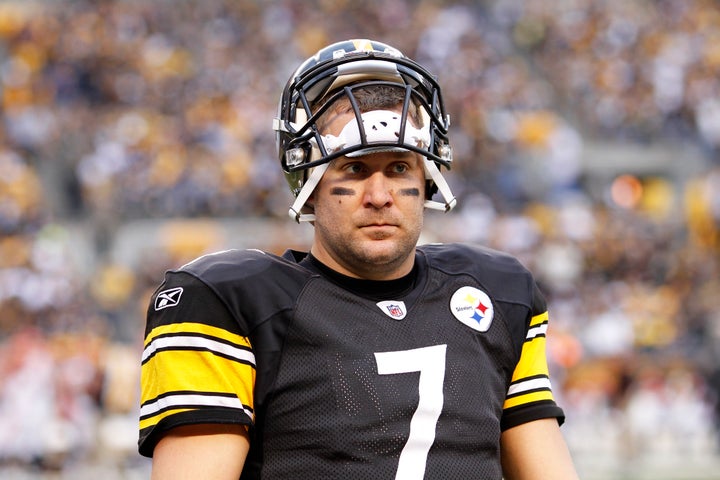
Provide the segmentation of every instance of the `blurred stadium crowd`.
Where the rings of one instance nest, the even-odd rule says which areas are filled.
[[[720,375],[720,6],[712,0],[562,0],[488,0],[483,2],[427,0],[315,1],[188,0],[184,1],[20,0],[0,3],[0,464],[57,469],[101,455],[126,465],[135,462],[137,379],[146,301],[166,270],[210,249],[250,246],[276,251],[302,243],[302,228],[285,217],[291,199],[276,161],[271,123],[282,87],[296,65],[326,43],[352,37],[371,37],[394,45],[439,74],[453,122],[456,165],[448,177],[461,202],[457,213],[428,215],[427,241],[475,241],[517,254],[534,271],[549,300],[553,328],[549,352],[555,388],[569,418],[564,431],[576,455],[634,461],[649,455],[716,456]],[[613,152],[646,150],[641,169],[596,155],[596,165],[589,165],[588,145],[613,145]],[[262,218],[268,228],[243,240],[245,218]],[[224,235],[214,217],[239,223],[238,235]],[[669,162],[652,163],[654,152],[681,152]],[[119,245],[128,229],[139,229],[133,243]],[[135,248],[133,256],[117,254]]]

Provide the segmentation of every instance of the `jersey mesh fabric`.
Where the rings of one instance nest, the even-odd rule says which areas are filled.
[[[437,345],[447,345],[443,409],[433,432],[423,432],[434,436],[434,443],[427,457],[425,478],[446,479],[501,478],[498,445],[503,398],[514,360],[512,343],[501,318],[490,332],[480,334],[457,321],[449,314],[446,293],[425,291],[422,308],[411,306],[405,319],[395,320],[384,314],[373,302],[362,299],[323,279],[316,279],[306,287],[297,304],[295,319],[289,331],[274,395],[269,404],[264,442],[263,478],[341,478],[346,479],[395,478],[401,451],[408,440],[410,421],[419,405],[419,371],[392,375],[379,375],[374,353],[389,351],[403,351]],[[431,278],[431,283],[462,286],[472,279]],[[433,276],[445,277],[436,271]]]

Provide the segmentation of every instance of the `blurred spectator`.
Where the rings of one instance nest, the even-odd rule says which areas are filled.
[[[134,455],[136,379],[145,304],[161,272],[208,251],[238,246],[239,238],[208,217],[243,221],[248,216],[283,220],[289,201],[276,161],[270,123],[277,106],[276,93],[294,65],[332,39],[378,36],[440,72],[455,72],[442,80],[452,120],[456,165],[449,178],[461,198],[458,212],[446,217],[431,216],[426,241],[475,241],[515,253],[536,272],[550,304],[556,336],[548,348],[559,394],[570,419],[564,429],[577,453],[609,452],[621,459],[674,451],[715,456],[720,414],[720,168],[716,162],[720,144],[720,5],[704,0],[544,2],[540,0],[315,2],[157,1],[16,1],[0,2],[0,421],[0,464],[17,462],[58,469],[108,451],[119,463]],[[644,201],[619,203],[606,188],[596,192],[584,156],[586,144],[599,138],[631,145],[691,144],[704,152],[702,171],[655,168],[655,188],[646,182]],[[140,225],[142,250],[133,263],[122,256],[122,234]],[[276,239],[253,232],[255,246],[272,249]],[[634,174],[632,165],[613,174]],[[303,237],[288,228],[282,234]]]

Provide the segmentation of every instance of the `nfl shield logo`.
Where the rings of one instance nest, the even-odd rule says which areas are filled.
[[[397,320],[401,320],[405,317],[406,313],[406,308],[404,302],[400,301],[382,301],[377,303],[377,306],[387,315],[392,318]]]

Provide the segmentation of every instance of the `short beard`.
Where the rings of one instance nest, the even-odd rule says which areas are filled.
[[[328,242],[325,246],[329,254],[333,256],[334,260],[354,276],[369,279],[388,279],[397,278],[396,272],[403,264],[409,256],[414,255],[414,251],[422,229],[422,219],[416,231],[402,238],[399,244],[385,252],[381,252],[363,248],[356,244],[345,242],[336,237],[332,225],[325,227],[316,223],[316,235],[320,234]]]

